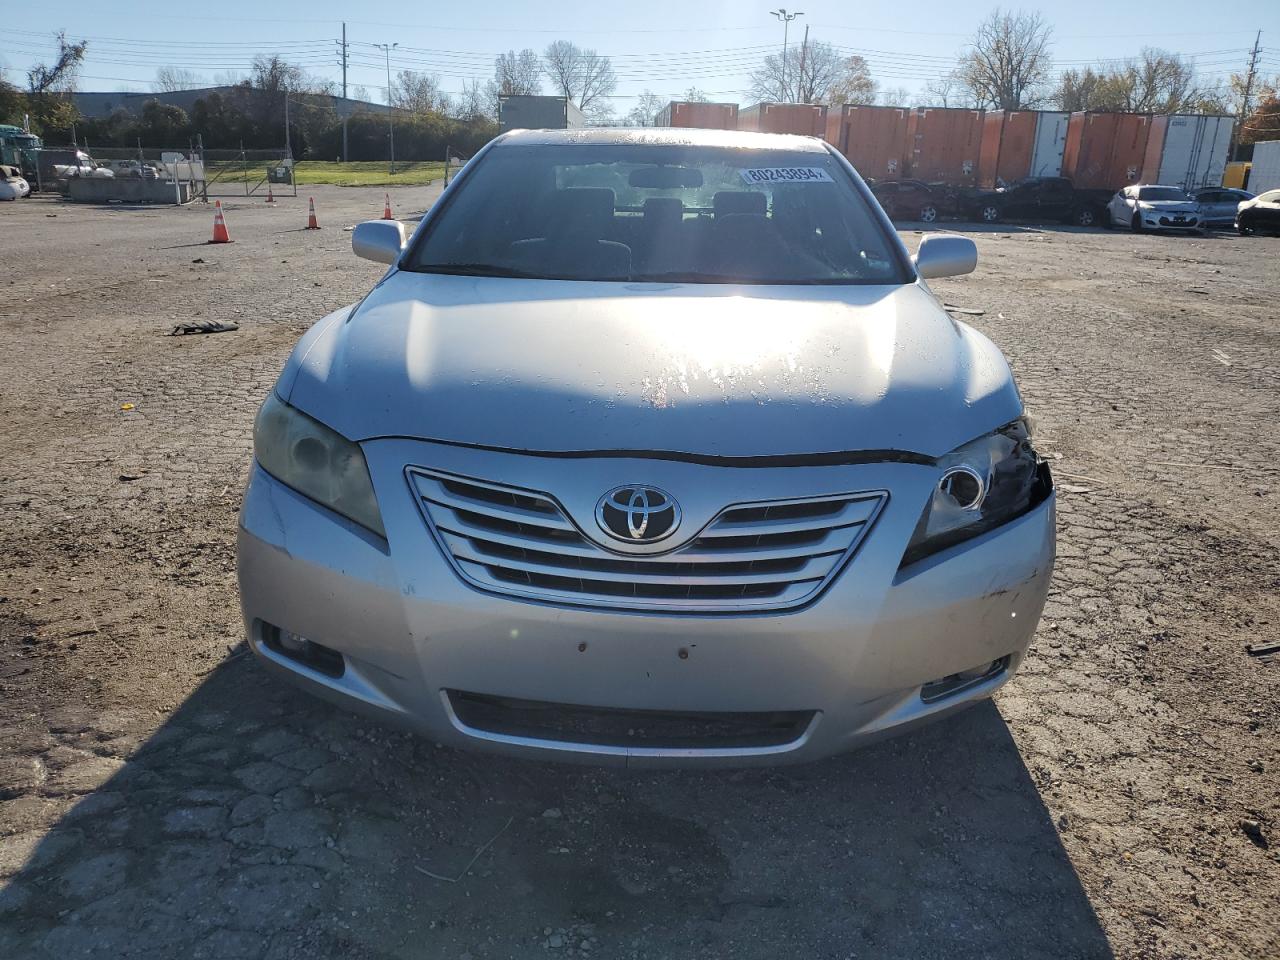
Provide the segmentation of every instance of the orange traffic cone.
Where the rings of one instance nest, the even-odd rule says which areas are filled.
[[[317,220],[314,199],[313,197],[309,199],[309,215],[306,229],[311,230],[316,230],[321,229]]]
[[[389,194],[384,194],[385,200],[383,219],[385,220],[389,220],[393,219],[389,197]]]
[[[212,239],[208,242],[212,244],[233,242],[230,237],[225,222],[220,200],[215,203],[215,215]]]
[[[266,203],[275,203],[273,194],[272,187],[269,182],[268,189],[268,194],[266,198]]]

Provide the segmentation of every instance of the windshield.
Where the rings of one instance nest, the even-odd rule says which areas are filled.
[[[828,153],[656,144],[569,144],[561,145],[501,145],[492,150],[460,186],[457,194],[430,224],[406,269],[428,272],[575,280],[787,284],[898,284],[910,279],[891,239],[838,161]]]
[[[1138,200],[1143,201],[1179,201],[1184,202],[1189,200],[1188,195],[1178,188],[1172,187],[1144,187],[1139,190]]]

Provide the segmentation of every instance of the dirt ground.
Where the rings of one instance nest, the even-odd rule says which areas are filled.
[[[1026,667],[994,701],[899,740],[813,765],[728,773],[654,773],[547,765],[453,752],[338,711],[267,677],[243,649],[234,575],[235,518],[251,452],[251,419],[296,338],[320,315],[363,294],[381,269],[351,256],[344,226],[381,213],[383,191],[315,187],[321,232],[305,232],[306,200],[228,202],[232,246],[205,246],[213,217],[207,208],[132,210],[29,200],[0,208],[7,253],[0,332],[0,957],[493,958],[565,955],[613,958],[1264,958],[1280,956],[1280,663],[1249,655],[1245,645],[1280,640],[1280,239],[1221,236],[1199,239],[1026,227],[977,231],[979,272],[935,286],[1010,356],[1060,486],[1059,558],[1053,593]],[[238,321],[236,333],[167,338],[173,325],[191,318]],[[432,202],[431,188],[392,191],[397,214],[408,217]]]

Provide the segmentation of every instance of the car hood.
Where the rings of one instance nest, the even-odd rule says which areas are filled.
[[[1186,201],[1154,201],[1140,200],[1139,203],[1141,207],[1149,208],[1162,213],[1195,213],[1198,208],[1197,203]]]
[[[666,452],[709,457],[771,457],[868,451],[901,451],[935,457],[1020,415],[1023,408],[1007,364],[997,347],[973,329],[950,318],[924,286],[753,286],[629,284],[457,277],[392,271],[363,302],[320,321],[298,344],[277,387],[287,401],[354,440],[398,436],[517,450]]]

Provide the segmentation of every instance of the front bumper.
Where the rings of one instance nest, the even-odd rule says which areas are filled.
[[[1175,222],[1174,218],[1166,214],[1152,213],[1142,213],[1142,222],[1147,229],[1156,230],[1177,230],[1198,231],[1203,229],[1206,224],[1199,215],[1189,215],[1181,222]]]
[[[639,764],[708,763],[744,764],[814,759],[916,725],[989,695],[1013,674],[1026,652],[1044,604],[1054,560],[1054,501],[1051,497],[1020,519],[899,571],[899,560],[936,478],[935,468],[902,464],[746,469],[649,460],[561,460],[463,449],[413,441],[383,440],[364,444],[389,539],[383,541],[286,488],[255,465],[244,502],[238,545],[242,605],[250,644],[264,662],[323,696],[395,720],[443,743],[553,758]],[[730,500],[878,489],[890,491],[890,499],[853,559],[824,593],[803,609],[776,613],[704,615],[624,612],[518,600],[479,591],[460,580],[429,533],[402,471],[406,464],[427,465],[478,478],[515,478],[530,489],[556,489],[568,481],[595,492],[641,477],[673,492],[731,489]],[[764,744],[634,744],[628,741],[582,742],[470,725],[448,690],[535,702],[633,711],[796,712],[812,716],[789,740]],[[288,630],[341,653],[346,669],[337,677],[310,668],[265,642],[272,626]],[[922,698],[924,684],[997,660],[1004,667],[944,698]]]

